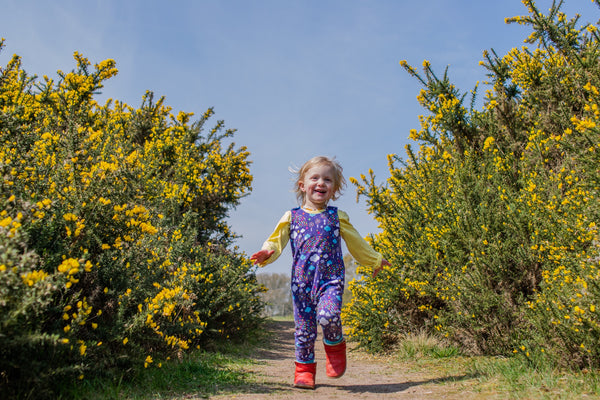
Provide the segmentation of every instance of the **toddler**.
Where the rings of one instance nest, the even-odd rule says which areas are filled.
[[[345,183],[340,164],[332,158],[320,156],[309,160],[298,170],[295,190],[300,206],[285,213],[270,236],[264,243],[261,250],[251,256],[251,260],[261,267],[276,260],[289,241],[293,256],[293,264],[291,278],[291,290],[294,307],[295,333],[295,368],[294,387],[314,389],[316,369],[314,347],[317,334],[317,323],[322,326],[324,346],[326,354],[326,374],[333,378],[342,377],[346,368],[346,343],[342,333],[341,310],[345,271],[341,243],[341,238],[345,241],[352,256],[362,265],[374,267],[374,276],[383,265],[391,265],[379,253],[375,252],[350,223],[347,213],[329,205],[329,200],[337,200]]]

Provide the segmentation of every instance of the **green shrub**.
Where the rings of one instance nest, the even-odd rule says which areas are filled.
[[[534,30],[528,41],[538,47],[514,49],[502,57],[485,51],[482,64],[488,71],[489,80],[483,109],[475,110],[477,88],[472,93],[470,107],[465,106],[466,96],[451,84],[446,74],[440,79],[425,60],[422,75],[404,61],[400,63],[425,86],[417,99],[431,114],[421,117],[421,130],[411,130],[410,138],[420,143],[417,152],[407,145],[407,160],[389,155],[390,177],[385,185],[377,185],[374,175],[354,181],[384,230],[371,241],[394,265],[384,271],[381,278],[350,283],[355,299],[344,311],[353,336],[370,349],[380,349],[396,342],[401,335],[421,329],[448,338],[469,352],[488,354],[520,354],[529,359],[542,358],[551,363],[576,367],[600,365],[597,347],[600,320],[596,306],[600,297],[598,243],[599,200],[598,169],[600,142],[598,133],[600,72],[599,55],[600,39],[595,25],[578,26],[578,18],[568,19],[555,4],[547,17],[540,13],[532,1],[525,1],[531,15],[507,20],[531,26]]]
[[[41,81],[26,74],[17,55],[0,72],[0,164],[1,180],[0,239],[4,257],[0,267],[0,336],[3,341],[0,363],[1,390],[32,387],[39,389],[45,385],[49,394],[61,378],[84,378],[93,374],[122,373],[135,366],[155,367],[159,361],[204,344],[211,338],[243,337],[259,325],[262,306],[258,296],[263,287],[256,282],[252,264],[231,247],[235,236],[226,222],[227,213],[250,191],[249,154],[244,147],[222,146],[223,140],[235,134],[219,121],[205,134],[205,125],[214,112],[210,108],[194,123],[189,112],[173,115],[162,98],[155,102],[152,93],[146,93],[139,110],[110,99],[103,107],[94,101],[94,95],[102,86],[104,81],[117,73],[114,61],[108,59],[92,67],[88,60],[76,53],[77,70],[67,73],[59,71],[57,83],[45,76]]]

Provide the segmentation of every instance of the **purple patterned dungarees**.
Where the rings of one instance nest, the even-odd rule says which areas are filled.
[[[303,363],[314,363],[314,347],[317,334],[317,323],[322,326],[324,341],[329,344],[335,344],[342,340],[341,310],[345,271],[342,252],[340,226],[337,208],[329,206],[326,210],[318,214],[311,214],[299,208],[291,209],[290,239],[293,258],[291,289],[294,306],[295,330],[295,349],[296,361]]]

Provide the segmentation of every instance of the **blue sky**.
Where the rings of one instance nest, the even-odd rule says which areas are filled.
[[[224,119],[227,127],[237,129],[235,144],[249,148],[254,190],[230,216],[231,226],[242,238],[236,244],[249,255],[258,250],[284,212],[296,205],[292,189],[293,176],[288,170],[315,155],[335,156],[341,163],[346,177],[356,177],[372,168],[381,184],[388,176],[386,156],[391,153],[404,156],[410,128],[419,128],[418,115],[425,113],[415,100],[421,86],[398,65],[401,59],[418,68],[426,58],[440,75],[448,65],[450,78],[464,93],[485,79],[485,70],[478,65],[484,50],[495,49],[499,55],[522,45],[529,28],[504,24],[504,18],[527,13],[520,0],[430,0],[425,2],[393,0],[304,0],[157,1],[87,0],[53,1],[3,0],[0,22],[0,36],[6,39],[0,65],[5,65],[13,54],[21,55],[25,70],[32,74],[51,75],[58,69],[68,71],[74,68],[73,51],[78,51],[95,63],[110,58],[116,60],[119,74],[107,82],[100,99],[115,98],[137,108],[146,89],[164,97],[172,109],[201,114],[211,106],[217,112],[213,120]],[[355,188],[349,184],[343,197],[333,204],[348,212],[351,221],[362,235],[378,231],[377,224],[367,212],[364,200],[357,203]],[[597,21],[600,13],[590,0],[567,0],[562,11],[582,14],[582,21]],[[289,247],[278,261],[261,271],[287,273],[290,267]],[[552,1],[536,2],[544,12]]]

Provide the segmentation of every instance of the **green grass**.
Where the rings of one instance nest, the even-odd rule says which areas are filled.
[[[156,361],[147,368],[141,367],[136,370],[109,379],[105,377],[85,379],[64,387],[56,398],[64,400],[71,399],[76,400],[125,399],[130,400],[169,399],[193,396],[193,398],[206,398],[220,392],[236,392],[241,388],[253,385],[252,377],[246,371],[254,362],[250,356],[250,352],[257,344],[268,336],[268,332],[258,332],[243,342],[224,341],[208,345],[206,349],[193,352],[177,360],[165,361],[159,368]]]
[[[396,350],[396,353],[399,358],[404,360],[424,357],[439,358],[445,358],[460,355],[460,351],[457,347],[444,343],[437,339],[425,333],[417,333],[406,337],[402,340]]]
[[[448,379],[447,383],[454,383],[458,380],[463,380],[462,385],[470,392],[479,393],[482,398],[502,398],[535,400],[550,399],[571,399],[575,398],[600,399],[600,371],[596,370],[571,371],[557,369],[541,364],[536,365],[519,356],[511,357],[470,356],[462,355],[458,349],[425,334],[420,333],[404,338],[390,356],[402,363],[405,367],[413,372],[422,372],[436,376],[459,377],[454,379]],[[443,385],[447,380],[441,380],[435,384]]]
[[[291,315],[281,316],[275,316],[269,318],[273,320],[274,321],[292,321],[294,320],[294,316],[290,314]]]
[[[192,394],[201,398],[216,393],[224,387],[230,388],[247,384],[247,377],[243,370],[251,361],[247,359],[226,354],[199,352],[180,361],[164,363],[162,368],[153,367],[137,371],[132,379],[122,377],[116,381],[108,381],[99,379],[81,383],[68,397],[80,399],[166,399],[179,396]]]
[[[571,371],[555,369],[548,367],[534,367],[527,361],[519,357],[499,358],[486,357],[471,359],[467,369],[472,373],[480,374],[489,383],[493,383],[499,392],[510,393],[512,398],[521,399],[570,399],[577,398],[600,399],[600,371]]]

